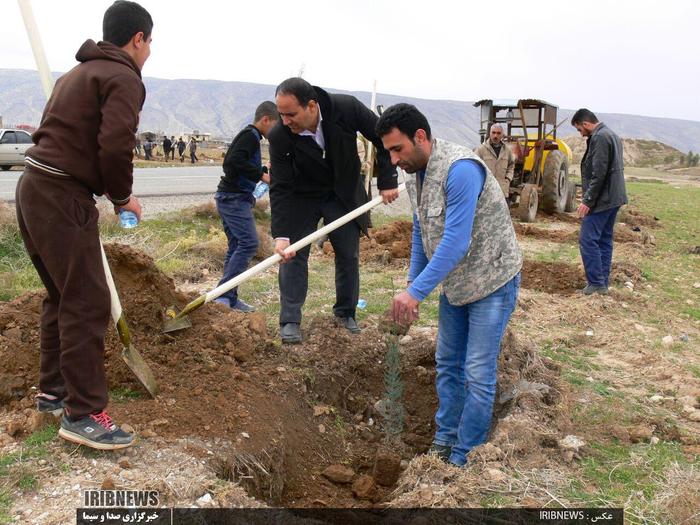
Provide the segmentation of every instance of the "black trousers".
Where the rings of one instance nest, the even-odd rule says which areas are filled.
[[[359,242],[360,228],[354,220],[328,234],[335,253],[335,276],[336,302],[333,308],[334,314],[339,317],[354,317],[359,294]],[[291,323],[300,323],[302,316],[301,312],[306,298],[308,287],[308,262],[310,246],[298,252],[290,261],[280,266],[279,275],[279,284],[281,301],[280,324]],[[299,209],[306,212],[298,226],[296,236],[289,240],[293,243],[315,231],[321,217],[326,225],[349,212],[334,195],[326,199],[318,200],[299,199]]]

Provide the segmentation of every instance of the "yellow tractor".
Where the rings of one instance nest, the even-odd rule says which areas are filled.
[[[533,99],[509,100],[495,100],[485,99],[474,103],[474,107],[480,107],[480,135],[482,144],[488,138],[491,125],[496,123],[501,124],[504,130],[504,143],[514,152],[516,160],[514,175],[509,188],[508,203],[517,206],[518,217],[524,222],[532,222],[535,218],[538,207],[547,213],[554,213],[575,210],[576,185],[568,179],[568,170],[572,160],[572,153],[567,144],[557,138],[556,131],[561,122],[557,124],[557,106],[541,100]]]

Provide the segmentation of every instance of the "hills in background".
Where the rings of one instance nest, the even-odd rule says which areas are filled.
[[[147,97],[140,123],[140,130],[161,131],[173,134],[195,130],[226,139],[233,137],[239,129],[251,121],[255,107],[262,101],[273,99],[275,86],[254,83],[188,79],[176,80],[145,78]],[[378,93],[377,103],[387,106],[400,102],[412,103],[425,113],[436,136],[473,147],[479,143],[478,111],[471,102],[461,101],[421,99]],[[651,140],[670,145],[683,152],[700,150],[700,122],[696,121],[597,112],[598,117],[623,137]],[[0,115],[6,125],[28,124],[35,125],[39,123],[45,102],[37,72],[29,70],[0,69]],[[576,134],[576,130],[568,123],[575,110],[560,108],[558,119],[567,121],[559,128],[558,134],[563,137]],[[369,106],[371,96],[370,92],[352,92],[329,88],[331,92],[352,94]]]

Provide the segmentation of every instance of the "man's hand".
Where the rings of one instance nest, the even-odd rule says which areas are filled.
[[[122,205],[114,205],[115,214],[119,214],[120,210],[125,210],[133,212],[137,217],[140,222],[141,219],[142,209],[141,205],[139,201],[136,197],[132,195],[127,203]]]
[[[382,196],[384,204],[388,204],[392,202],[398,198],[399,194],[398,189],[389,189],[385,190],[380,190],[380,195]]]
[[[270,183],[270,174],[268,173],[263,173],[261,179],[263,182],[269,185]]]
[[[284,252],[285,249],[290,246],[290,241],[285,239],[275,239],[275,252],[280,255],[283,259],[279,264],[284,264],[293,258],[297,253],[293,251],[291,252]]]
[[[419,302],[410,295],[406,290],[394,296],[391,309],[393,321],[402,326],[410,326],[412,322],[419,318]]]
[[[584,217],[590,212],[590,208],[584,204],[582,202],[577,209],[577,214],[579,218],[583,218]]]

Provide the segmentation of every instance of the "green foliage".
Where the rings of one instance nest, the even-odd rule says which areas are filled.
[[[385,358],[385,372],[384,376],[385,388],[386,417],[385,424],[385,442],[390,445],[393,444],[398,444],[404,424],[405,416],[405,411],[402,400],[403,389],[404,387],[400,371],[400,358],[398,337],[390,337],[388,345],[388,349]]]

